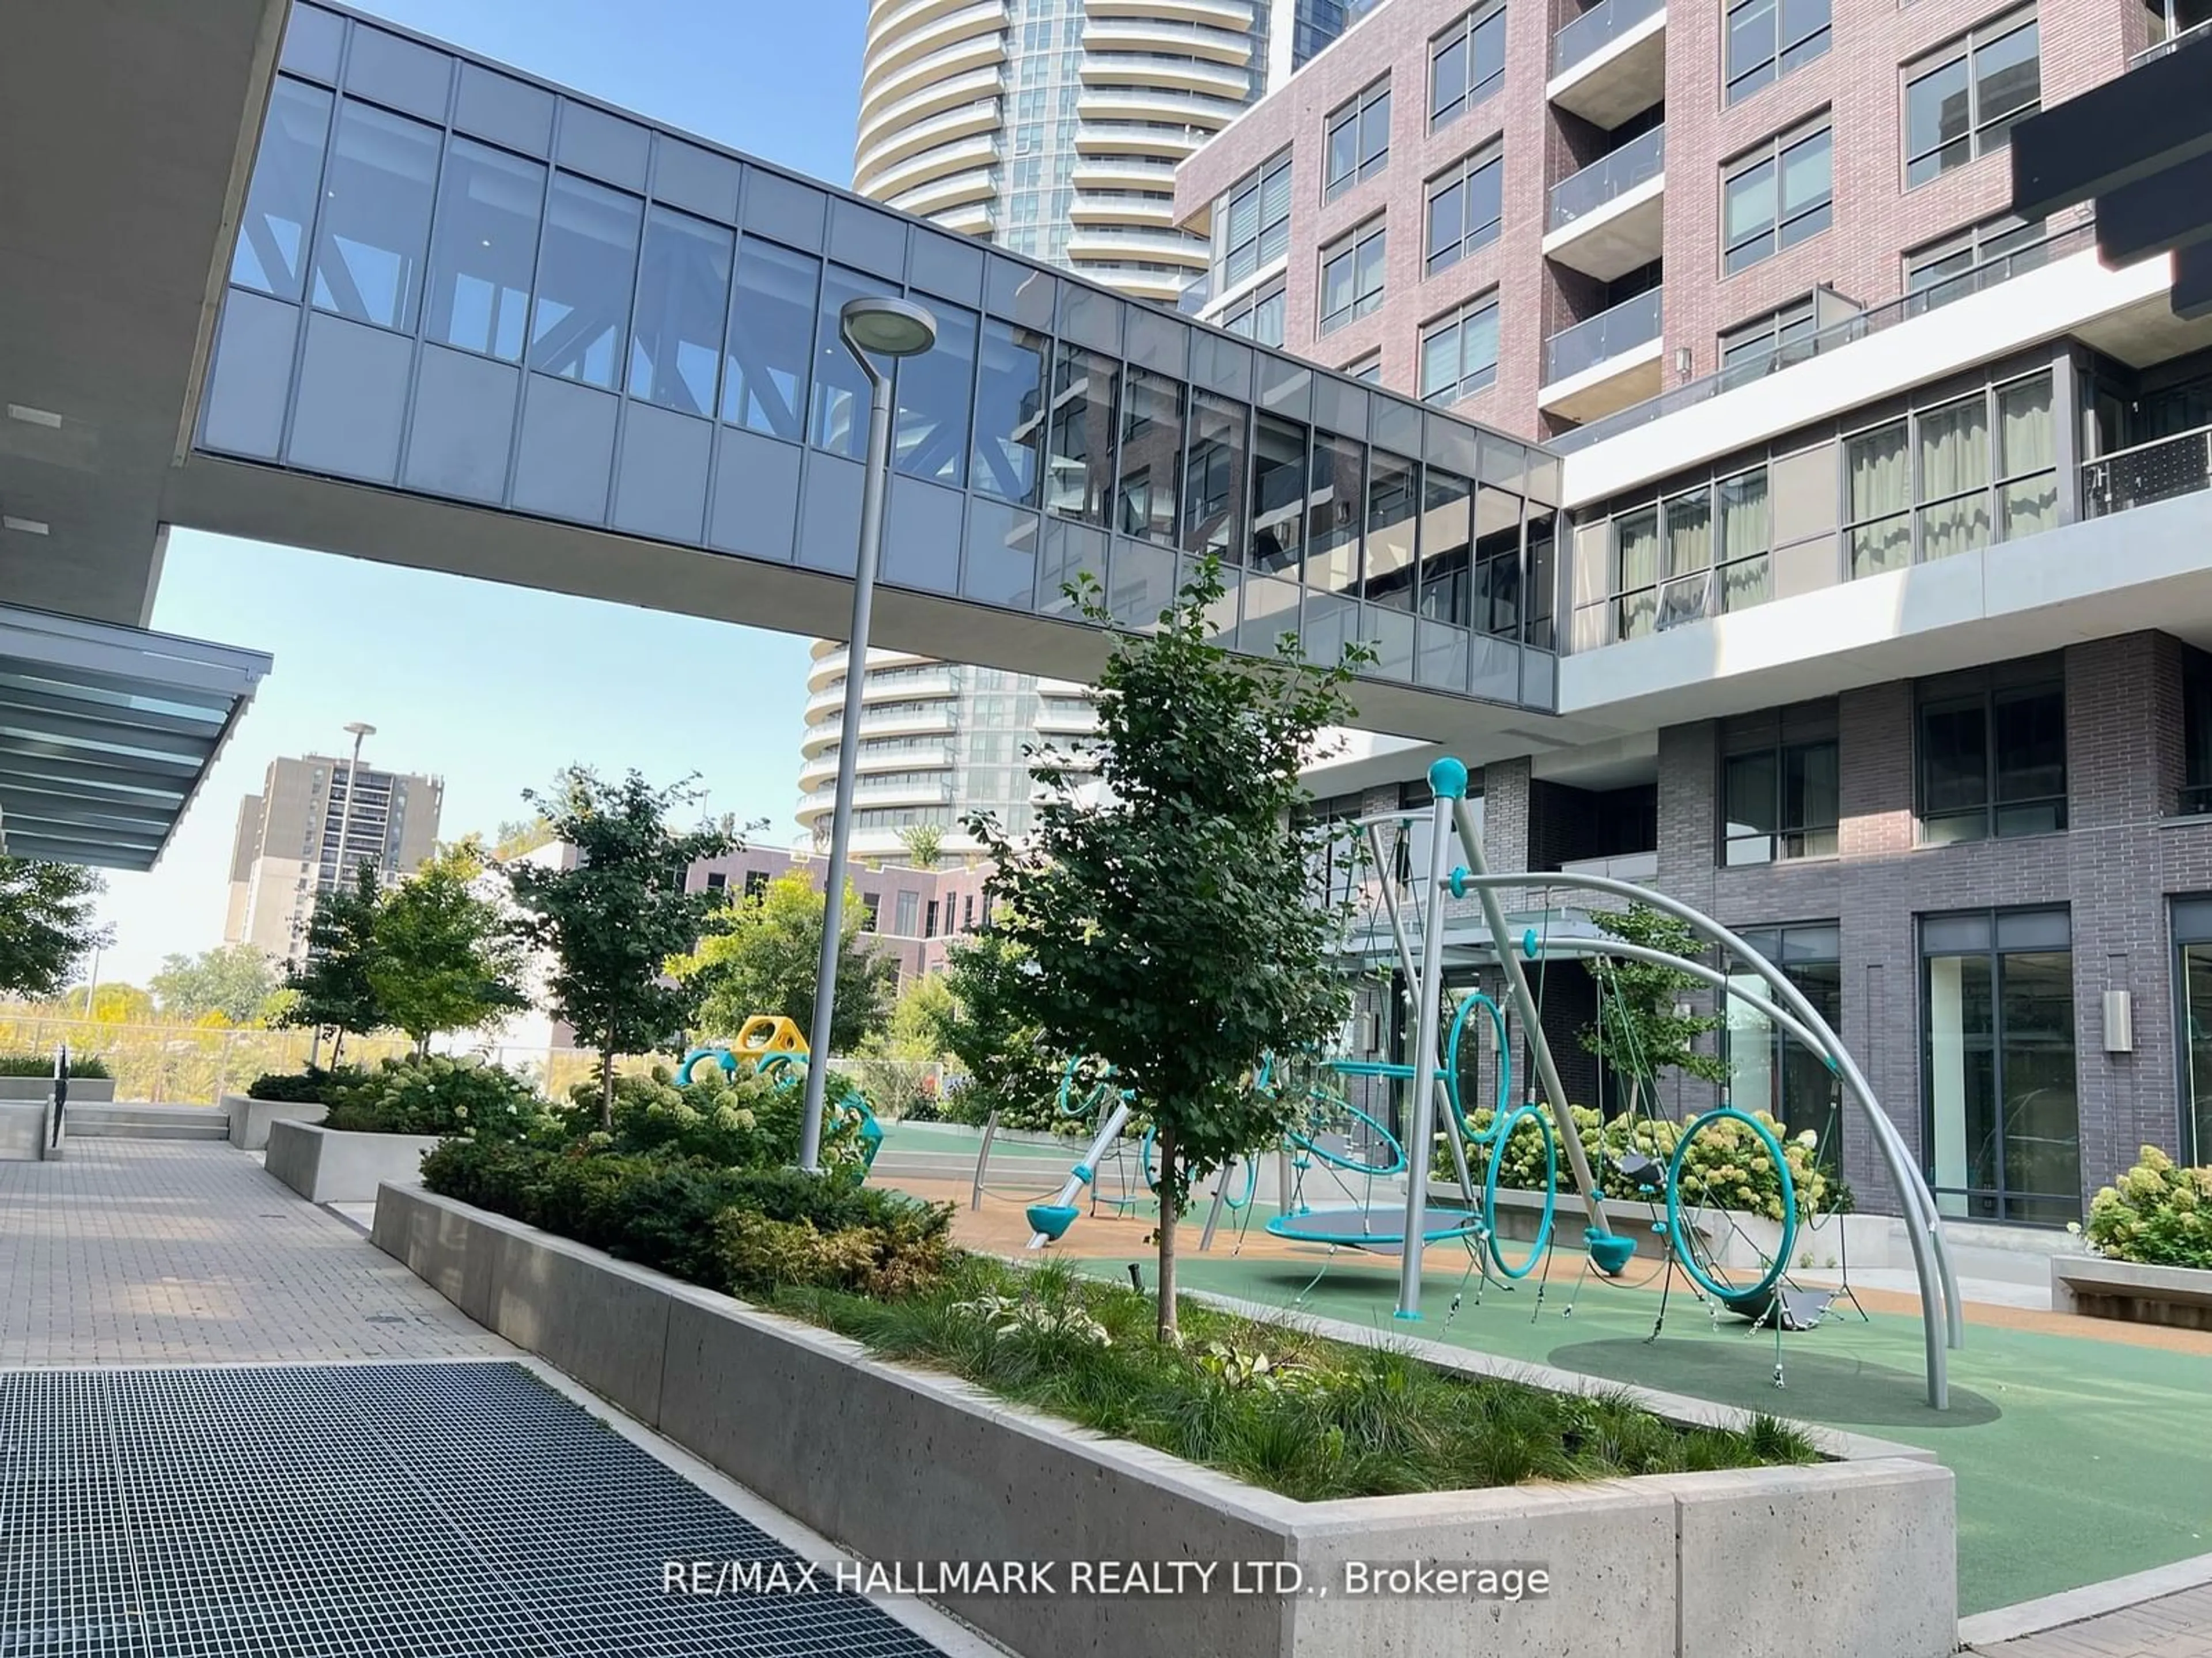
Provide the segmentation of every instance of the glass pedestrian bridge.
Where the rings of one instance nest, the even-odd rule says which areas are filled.
[[[1244,652],[1268,652],[1289,631],[1319,660],[1357,638],[1374,646],[1361,723],[1426,735],[1464,729],[1478,702],[1544,714],[1554,707],[1559,462],[1542,450],[421,39],[332,8],[292,7],[244,197],[174,518],[206,527],[810,633],[838,633],[857,536],[868,387],[836,335],[839,307],[860,294],[906,294],[937,316],[938,346],[900,370],[878,642],[939,656],[1064,675],[1090,671],[1103,652],[1093,633],[1072,653],[1067,580],[1093,572],[1121,621],[1149,622],[1197,559],[1218,555],[1231,579],[1218,636]]]

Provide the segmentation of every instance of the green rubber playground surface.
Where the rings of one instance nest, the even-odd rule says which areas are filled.
[[[1334,1260],[1302,1304],[1311,1313],[1491,1353],[1848,1429],[1929,1448],[1958,1476],[1960,1612],[1968,1615],[2212,1551],[2212,1356],[1970,1323],[1966,1349],[1951,1353],[1951,1410],[1937,1413],[1926,1406],[1919,1318],[1875,1312],[1865,1323],[1844,1303],[1815,1330],[1783,1337],[1785,1388],[1773,1388],[1774,1336],[1711,1318],[1677,1285],[1662,1336],[1650,1345],[1657,1296],[1592,1280],[1573,1294],[1582,1258],[1562,1252],[1540,1305],[1534,1284],[1508,1292],[1470,1284],[1456,1316],[1447,1315],[1463,1278],[1451,1248],[1431,1248],[1420,1324],[1395,1321],[1396,1266]],[[1236,1259],[1225,1236],[1211,1254],[1184,1253],[1179,1267],[1185,1286],[1286,1307],[1312,1280],[1322,1260]],[[1082,1263],[1108,1277],[1126,1272],[1119,1259]]]

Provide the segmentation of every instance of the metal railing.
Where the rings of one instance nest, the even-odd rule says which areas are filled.
[[[2131,57],[2129,66],[2131,70],[2182,49],[2212,39],[2212,19],[2191,26]]]
[[[1815,333],[1788,342],[1566,432],[1550,440],[1554,452],[1571,453],[1698,404],[1778,370],[1856,341],[2094,245],[2094,221],[2087,219],[1922,290],[1857,313]]]
[[[1558,229],[1585,216],[1664,170],[1664,125],[1659,126],[1620,147],[1555,185],[1551,191],[1548,228]]]
[[[1550,337],[1546,344],[1545,384],[1553,384],[1583,372],[1609,357],[1658,337],[1662,326],[1662,290],[1656,287]]]
[[[2082,465],[2081,477],[2083,517],[2099,518],[2159,501],[2212,489],[2212,426],[2205,426],[2101,456]]]
[[[1556,33],[1553,46],[1552,71],[1555,76],[1596,52],[1612,41],[1665,9],[1666,0],[1602,0]]]

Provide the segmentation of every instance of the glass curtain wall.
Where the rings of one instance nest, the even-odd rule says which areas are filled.
[[[1796,1134],[1810,1129],[1816,1133],[1816,1157],[1830,1169],[1841,1167],[1841,1084],[1822,1057],[1745,1002],[1732,995],[1727,1002],[1723,1056],[1730,1069],[1729,1101],[1741,1109],[1769,1112]],[[1838,923],[1824,921],[1739,931],[1745,941],[1779,968],[1832,1028],[1840,1029],[1842,1016],[1842,972]],[[1731,968],[1729,985],[1773,1001],[1772,989],[1763,977],[1746,969]]]
[[[2196,1167],[2212,1163],[2212,895],[2175,898],[2171,909],[2176,957],[2177,1029],[2181,1088],[2179,1141],[2185,1161]]]

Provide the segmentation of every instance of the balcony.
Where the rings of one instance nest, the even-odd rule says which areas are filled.
[[[1199,270],[1205,270],[1210,255],[1207,243],[1176,231],[1096,227],[1077,228],[1072,234],[1066,250],[1069,260],[1115,263],[1134,260],[1162,263]]]
[[[1250,64],[1254,47],[1249,34],[1218,27],[1190,22],[1091,15],[1086,21],[1081,42],[1086,50],[1095,52],[1129,48],[1158,47],[1170,44],[1190,54],[1242,66]]]
[[[1072,225],[1133,226],[1171,232],[1175,224],[1172,198],[1162,196],[1133,191],[1086,191],[1078,189],[1068,212]]]
[[[1562,862],[1559,866],[1561,874],[1588,876],[1641,883],[1656,880],[1658,872],[1657,853],[1653,850]]]
[[[1578,422],[1595,419],[1654,396],[1661,384],[1662,288],[1654,288],[1554,335],[1547,343],[1543,382],[1538,395],[1539,406],[1550,413]]]
[[[1212,135],[1210,130],[1187,125],[1165,125],[1139,122],[1124,123],[1110,119],[1085,120],[1076,127],[1075,145],[1079,155],[1089,157],[1119,155],[1182,160],[1197,152]]]
[[[2207,426],[2115,452],[2086,463],[2081,469],[2081,508],[2084,518],[2100,518],[2212,488],[2212,426]]]
[[[995,97],[987,97],[933,114],[897,129],[867,149],[855,162],[854,189],[867,192],[875,179],[887,173],[893,167],[941,143],[996,130],[1000,122],[1000,100]]]
[[[1662,246],[1665,128],[1651,130],[1555,185],[1551,191],[1549,219],[1541,252],[1562,264],[1607,282],[1661,257]]]
[[[1604,128],[1612,129],[1664,98],[1666,0],[1601,0],[1558,32],[1553,45],[1552,75],[1547,91],[1553,103]]]
[[[1194,57],[1134,51],[1111,50],[1086,54],[1079,73],[1085,84],[1135,85],[1206,94],[1242,100],[1251,87],[1248,70]]]
[[[1150,22],[1163,20],[1191,22],[1247,34],[1254,23],[1255,6],[1245,0],[1087,0],[1085,13],[1091,24],[1106,18],[1136,18]]]

